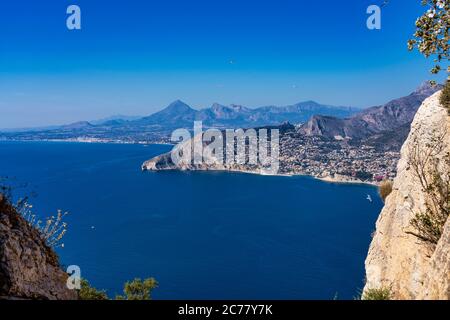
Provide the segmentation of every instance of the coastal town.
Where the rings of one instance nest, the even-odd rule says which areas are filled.
[[[391,179],[395,178],[397,163],[400,157],[399,150],[378,150],[375,146],[365,143],[364,141],[352,142],[345,139],[331,139],[318,136],[305,136],[292,131],[282,135],[280,139],[280,174],[303,174],[335,181],[351,181],[374,182],[380,181],[386,179]]]
[[[376,184],[383,180],[395,178],[397,164],[400,157],[399,148],[396,144],[383,148],[369,139],[330,138],[314,135],[306,135],[299,131],[297,126],[286,123],[280,126],[271,129],[279,129],[279,150],[278,163],[276,172],[270,171],[268,166],[263,165],[260,161],[256,164],[249,164],[249,145],[250,141],[246,139],[245,157],[246,163],[227,162],[224,150],[224,159],[220,161],[208,161],[204,155],[202,163],[185,162],[173,164],[170,152],[153,158],[143,164],[143,170],[159,171],[164,170],[212,170],[284,175],[308,175],[320,179],[332,182],[350,182]],[[203,141],[204,146],[209,144]],[[234,143],[236,148],[237,139]]]

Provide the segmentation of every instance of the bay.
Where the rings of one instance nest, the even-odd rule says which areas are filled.
[[[352,299],[364,285],[364,263],[376,219],[382,207],[376,188],[367,185],[327,183],[303,176],[287,177],[219,172],[142,172],[140,168],[143,161],[171,149],[167,145],[100,144],[55,142],[0,142],[0,176],[7,176],[16,185],[28,183],[27,187],[15,190],[19,194],[37,194],[30,199],[36,213],[42,218],[54,215],[57,209],[68,211],[69,230],[64,239],[65,247],[57,249],[63,265],[79,265],[83,275],[96,287],[106,289],[111,296],[121,293],[123,283],[136,277],[155,277],[161,285],[154,292],[154,299],[334,299]],[[366,201],[367,194],[371,195],[373,202]]]

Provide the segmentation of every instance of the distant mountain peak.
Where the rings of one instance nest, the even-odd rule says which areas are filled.
[[[306,100],[308,101],[303,101],[296,104],[297,105],[314,105],[316,106],[321,105],[315,101],[311,100]]]
[[[90,122],[86,121],[78,121],[80,122],[76,122],[66,125],[62,126],[62,128],[67,130],[68,129],[81,129],[88,128],[93,126]]]
[[[211,107],[212,110],[216,109],[220,109],[227,108],[226,106],[222,105],[219,103],[216,102],[212,104]]]
[[[179,111],[193,110],[191,107],[182,101],[178,99],[171,103],[165,108],[166,110]]]
[[[137,120],[143,118],[142,116],[134,116],[118,114],[114,115],[100,119],[89,121],[91,124],[96,125],[110,124]]]
[[[230,107],[231,108],[236,111],[242,112],[246,112],[250,110],[246,107],[241,105],[231,104]]]
[[[176,100],[171,103],[165,108],[160,111],[153,114],[149,116],[142,118],[136,122],[140,124],[151,125],[168,125],[172,126],[185,125],[194,120],[197,111],[193,109],[187,104],[180,100]]]

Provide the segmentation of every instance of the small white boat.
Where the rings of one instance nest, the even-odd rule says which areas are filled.
[[[370,202],[372,202],[372,199],[370,195],[368,194],[366,199]]]

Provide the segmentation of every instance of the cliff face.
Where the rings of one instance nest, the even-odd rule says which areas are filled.
[[[77,295],[75,291],[66,289],[67,274],[61,270],[58,262],[58,258],[52,249],[48,247],[42,239],[37,231],[30,227],[27,223],[4,198],[0,193],[0,299],[48,299],[52,300],[61,299],[67,300],[77,299]]]
[[[411,221],[417,212],[424,212],[427,194],[423,190],[420,182],[411,165],[412,150],[417,150],[418,145],[426,146],[436,140],[437,136],[442,137],[443,150],[436,157],[441,158],[450,151],[450,119],[446,110],[439,105],[439,92],[425,100],[419,109],[413,121],[410,133],[401,150],[401,158],[398,164],[398,169],[391,194],[387,197],[385,205],[378,219],[375,232],[366,261],[366,285],[364,290],[373,289],[390,288],[393,299],[450,299],[450,218],[446,222],[443,234],[436,246],[431,246],[412,233],[417,234],[411,225]],[[441,173],[449,168],[437,167],[437,171]]]

